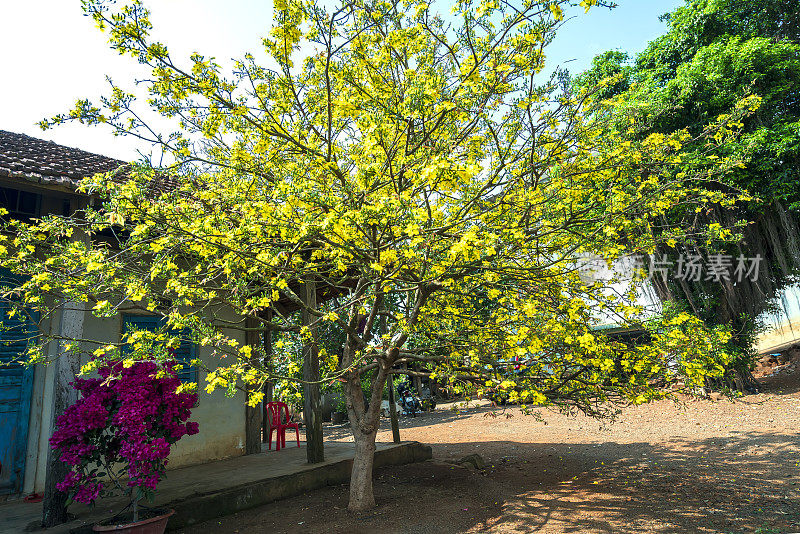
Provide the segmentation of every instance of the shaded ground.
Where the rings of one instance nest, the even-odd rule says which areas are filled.
[[[499,412],[494,416],[487,405],[462,411],[439,410],[413,418],[401,418],[401,438],[432,444],[434,461],[376,470],[375,491],[378,508],[371,514],[359,518],[347,513],[348,486],[332,487],[189,528],[186,533],[316,532],[335,533],[576,532],[640,533],[645,532],[754,532],[767,533],[800,532],[800,436],[796,435],[800,416],[800,375],[766,378],[763,392],[733,403],[728,401],[691,400],[681,404],[665,401],[626,410],[615,424],[603,425],[581,416],[570,418],[544,411],[544,423],[520,414],[515,408]],[[481,471],[446,463],[472,453],[481,454],[488,465]],[[327,428],[326,435],[343,440],[350,439],[344,428]],[[389,441],[392,435],[384,427],[377,439]]]

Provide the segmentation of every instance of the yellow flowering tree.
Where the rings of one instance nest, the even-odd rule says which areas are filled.
[[[603,317],[625,324],[644,321],[633,290],[615,295],[604,282],[581,279],[579,258],[589,255],[611,262],[627,254],[653,251],[658,243],[707,231],[690,225],[696,209],[723,199],[702,189],[703,182],[737,164],[683,148],[735,133],[736,116],[723,117],[697,137],[681,131],[635,142],[603,124],[590,94],[560,94],[556,78],[543,75],[546,47],[563,17],[564,0],[460,1],[448,13],[417,0],[359,0],[334,5],[302,0],[276,0],[274,24],[258,53],[241,58],[227,75],[212,59],[195,54],[183,63],[170,55],[166,45],[150,40],[148,11],[136,1],[118,8],[104,0],[84,0],[84,8],[108,35],[111,47],[151,68],[146,104],[175,126],[165,133],[144,122],[139,98],[116,85],[98,102],[80,101],[72,112],[42,122],[46,126],[72,120],[111,127],[116,133],[150,140],[175,163],[158,169],[144,162],[119,172],[87,178],[81,188],[103,202],[73,216],[50,216],[32,223],[10,222],[1,263],[31,277],[19,288],[24,304],[46,311],[53,298],[89,302],[96,316],[113,316],[123,304],[139,306],[167,319],[161,332],[127,334],[136,347],[151,347],[157,337],[176,344],[175,331],[187,331],[195,342],[227,357],[209,370],[207,389],[245,387],[258,404],[264,381],[283,378],[263,363],[259,344],[238,344],[230,332],[287,331],[308,340],[322,324],[339,329],[347,338],[339,354],[321,354],[321,380],[343,379],[356,454],[352,472],[350,510],[373,507],[372,465],[382,392],[389,373],[419,373],[455,387],[469,383],[480,392],[499,390],[528,407],[550,405],[600,416],[619,404],[643,402],[661,395],[662,387],[679,378],[692,385],[719,371],[724,357],[716,348],[727,336],[684,314],[651,321],[651,343],[637,347],[613,342],[592,327]],[[660,227],[661,214],[679,207],[686,213],[685,224]],[[275,356],[300,369],[303,357],[276,346]],[[365,404],[360,377],[372,374],[371,396]],[[309,320],[302,323],[281,310],[301,310]],[[116,349],[103,346],[94,354],[98,361]],[[586,10],[601,2],[583,0]]]

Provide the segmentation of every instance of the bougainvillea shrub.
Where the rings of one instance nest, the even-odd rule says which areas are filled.
[[[51,446],[58,451],[61,460],[71,466],[70,474],[56,486],[61,491],[69,493],[75,501],[91,504],[98,498],[110,479],[119,490],[127,485],[135,499],[151,496],[159,480],[163,477],[172,445],[185,435],[198,433],[198,423],[188,421],[197,398],[196,394],[182,390],[180,381],[175,375],[175,363],[161,364],[149,361],[107,363],[99,368],[99,378],[77,378],[72,384],[80,393],[80,399],[57,418],[57,428],[50,440]]]

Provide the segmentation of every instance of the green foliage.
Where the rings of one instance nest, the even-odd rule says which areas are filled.
[[[685,128],[696,134],[711,118],[727,112],[746,96],[752,94],[760,97],[761,105],[756,113],[743,121],[743,135],[735,142],[726,144],[717,154],[737,154],[748,166],[726,175],[726,183],[745,189],[767,201],[780,200],[793,206],[800,202],[800,73],[800,36],[798,32],[800,9],[796,3],[779,1],[742,2],[734,0],[692,0],[665,17],[669,26],[668,32],[650,43],[636,58],[633,67],[625,66],[626,54],[614,50],[595,57],[591,69],[574,79],[579,88],[593,87],[606,76],[621,76],[620,80],[598,94],[603,98],[621,95],[620,105],[637,110],[640,134],[673,132]]]
[[[592,59],[591,68],[576,77],[573,82],[578,88],[597,88],[596,98],[605,99],[618,95],[627,91],[630,87],[633,68],[630,64],[630,57],[628,53],[616,50],[611,50],[596,56]],[[610,78],[614,80],[612,84],[601,86],[600,82]]]
[[[800,203],[800,3],[777,0],[740,1],[736,0],[687,0],[684,5],[664,17],[669,31],[651,42],[635,59],[631,68],[623,67],[624,54],[612,51],[596,57],[591,69],[574,80],[577,90],[589,90],[608,76],[617,76],[603,82],[597,97],[610,98],[617,127],[633,124],[632,138],[678,131],[699,133],[710,118],[730,113],[749,95],[760,99],[756,112],[740,121],[742,135],[725,143],[697,145],[696,150],[722,158],[731,157],[744,162],[740,168],[732,168],[709,187],[722,191],[743,190],[750,192],[757,200],[737,203],[735,217],[714,209],[699,216],[703,221],[744,228],[743,221],[755,221],[750,232],[739,233],[739,238],[726,243],[697,241],[688,246],[661,248],[658,253],[713,251],[714,247],[734,256],[761,254],[768,266],[762,269],[762,280],[751,287],[741,283],[736,289],[716,284],[668,284],[658,290],[666,298],[681,299],[708,323],[732,323],[736,336],[728,345],[738,371],[749,374],[753,340],[758,327],[754,319],[768,306],[769,299],[794,280],[797,262],[785,259],[793,253],[776,249],[771,236],[776,235],[776,226],[785,232],[796,232],[792,213],[780,213],[773,218],[764,216],[763,210],[796,210]],[[671,212],[672,221],[684,214],[678,210]],[[793,238],[783,237],[788,244]]]
[[[636,71],[649,73],[659,84],[666,83],[674,77],[680,65],[688,61],[702,49],[727,36],[739,36],[745,39],[756,37],[797,42],[800,37],[800,11],[796,3],[782,0],[756,0],[744,2],[733,0],[687,0],[684,5],[663,17],[670,27],[668,32],[652,41],[636,59]]]

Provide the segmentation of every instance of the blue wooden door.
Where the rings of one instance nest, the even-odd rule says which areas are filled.
[[[29,317],[21,316],[7,317],[11,307],[9,302],[0,300],[0,382],[0,494],[21,493],[27,445],[33,370],[22,365],[19,360],[24,357],[28,339],[34,335],[36,326]],[[0,276],[0,284],[7,285],[11,278],[9,271],[1,271]]]

